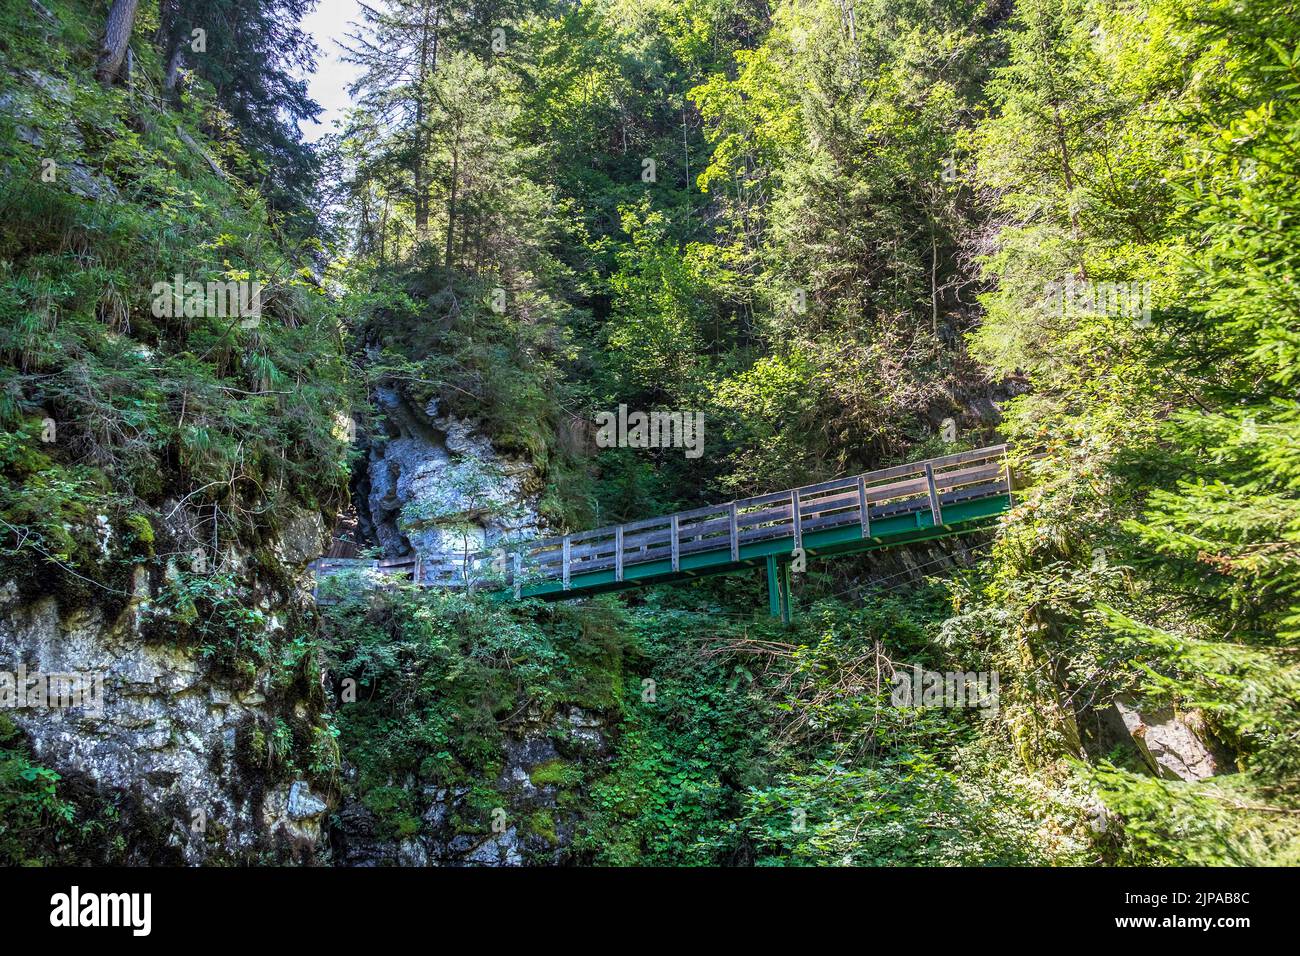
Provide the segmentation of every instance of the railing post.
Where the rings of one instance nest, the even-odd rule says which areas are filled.
[[[570,590],[570,573],[571,541],[569,535],[565,535],[562,540],[562,574],[563,590]]]
[[[861,537],[864,539],[870,537],[870,525],[869,504],[867,499],[865,479],[862,475],[857,478],[857,486],[860,514]]]
[[[800,502],[800,496],[799,489],[794,489],[791,493],[792,516],[794,547],[796,550],[801,549],[802,544],[801,527]]]
[[[623,525],[618,525],[615,530],[615,569],[616,581],[621,582],[624,578],[623,552],[624,544],[624,529]]]
[[[943,524],[942,514],[936,487],[931,463],[927,462],[924,466],[925,474],[927,481],[930,505],[932,516],[933,525],[937,527]]]
[[[1012,470],[1007,447],[1003,447],[1003,459],[1006,475],[1006,488],[1008,500],[1008,507],[1014,507],[1013,487]]]
[[[738,517],[736,504],[734,501],[729,504],[729,531],[731,555],[731,559],[733,563],[739,561]]]
[[[671,553],[672,572],[678,572],[680,568],[679,524],[679,517],[675,514],[670,517]]]

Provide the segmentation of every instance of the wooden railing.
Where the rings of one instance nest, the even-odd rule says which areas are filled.
[[[701,552],[730,552],[730,561],[739,562],[743,545],[788,537],[798,549],[808,533],[857,525],[862,538],[872,538],[872,524],[887,518],[930,512],[934,526],[943,525],[943,509],[958,503],[1009,494],[1012,488],[1003,444],[774,493],[598,529],[525,542],[486,551],[438,558],[406,558],[371,561],[317,561],[318,573],[344,566],[368,566],[384,573],[407,576],[422,584],[458,585],[492,575],[518,587],[520,581],[561,581],[565,590],[575,576],[613,569],[615,582],[623,581],[627,570],[639,564],[669,560],[672,572],[679,571],[682,557]]]

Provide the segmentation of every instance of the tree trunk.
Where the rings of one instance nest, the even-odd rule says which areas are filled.
[[[453,267],[454,247],[454,230],[457,211],[457,193],[459,170],[459,129],[452,150],[452,163],[447,210],[447,222],[445,263],[448,270]]]
[[[938,337],[939,295],[937,284],[937,268],[938,264],[937,247],[937,236],[932,233],[931,295],[932,301],[932,325],[934,336]]]
[[[432,73],[437,70],[438,45],[441,14],[441,6],[432,7],[426,2],[422,11],[423,15],[419,54],[419,76],[417,92],[415,130],[416,140],[413,173],[415,196],[415,213],[417,241],[422,242],[427,239],[431,203],[429,193],[429,184],[425,166],[428,140],[426,131],[427,99],[429,94],[426,86]],[[430,24],[431,9],[433,20]]]
[[[164,83],[165,90],[169,93],[175,91],[179,78],[180,71],[184,63],[184,57],[183,52],[184,46],[179,37],[174,42],[174,48],[168,58]]]
[[[1061,163],[1067,191],[1071,197],[1068,211],[1073,237],[1077,243],[1081,241],[1081,231],[1077,209],[1073,206],[1073,195],[1075,187],[1075,180],[1065,126],[1058,103],[1052,103],[1056,133],[1061,154]],[[1085,262],[1081,260],[1079,266],[1080,275],[1085,281],[1089,278]]]
[[[99,80],[106,85],[111,85],[119,74],[125,57],[132,32],[139,0],[114,0],[108,16],[101,44],[96,73]]]
[[[422,45],[421,62],[421,78],[417,95],[415,122],[415,146],[413,160],[413,174],[415,217],[417,241],[422,242],[427,238],[429,214],[428,188],[425,177],[426,149],[425,126],[425,105],[427,74],[423,67],[425,53]]]
[[[165,66],[164,89],[166,93],[173,93],[178,85],[180,71],[184,65],[184,33],[181,18],[180,0],[161,0],[159,12],[159,24],[155,37],[155,45]]]

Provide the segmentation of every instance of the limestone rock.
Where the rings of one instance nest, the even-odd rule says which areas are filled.
[[[24,73],[28,80],[46,96],[55,102],[63,106],[71,106],[73,99],[72,93],[66,81],[50,74],[35,70],[28,70]]]
[[[65,81],[51,74],[29,70],[25,76],[31,92],[25,90],[0,94],[0,112],[13,118],[18,139],[42,151],[47,147],[46,138],[38,126],[34,97],[38,96],[45,99],[58,108],[65,110],[72,105],[72,92]],[[55,182],[64,184],[74,194],[97,201],[120,201],[120,194],[113,182],[78,160],[58,163],[54,168]],[[58,130],[59,134],[74,151],[82,149],[84,145],[75,124],[68,123]]]
[[[1181,715],[1168,708],[1143,712],[1132,702],[1123,698],[1116,698],[1114,709],[1137,749],[1150,768],[1161,777],[1190,781],[1206,779],[1219,773],[1221,761],[1209,741],[1209,736],[1195,715]]]
[[[297,822],[318,817],[324,813],[328,807],[327,802],[313,793],[307,781],[297,780],[292,783],[289,792],[287,810],[289,817]]]
[[[279,553],[287,564],[298,566],[305,565],[324,554],[324,526],[321,514],[297,509],[292,509],[282,528],[279,541]]]
[[[518,832],[516,827],[510,827],[502,833],[494,835],[484,840],[464,857],[464,862],[471,865],[490,866],[519,866],[523,865],[522,847]]]
[[[606,744],[602,730],[604,726],[604,722],[600,717],[590,714],[578,707],[571,707],[567,716],[567,731],[571,739],[587,748],[600,752],[604,752]]]
[[[138,628],[149,598],[147,583],[136,578],[133,604],[114,620],[106,620],[101,609],[67,610],[51,596],[26,604],[10,603],[0,614],[0,670],[16,672],[20,665],[31,675],[76,674],[102,689],[81,706],[20,708],[7,713],[26,736],[37,761],[65,775],[82,778],[101,792],[128,799],[133,811],[145,817],[176,863],[199,864],[214,858],[236,859],[275,847],[275,831],[283,831],[294,857],[307,860],[316,854],[324,803],[304,785],[271,790],[260,803],[261,777],[240,767],[235,752],[241,726],[273,720],[266,708],[265,688],[238,692],[216,680],[197,649],[144,640]],[[269,674],[254,682],[265,684]]]
[[[418,409],[394,386],[376,390],[376,401],[387,422],[388,434],[371,440],[366,530],[391,557],[418,554],[426,558],[461,554],[536,535],[540,533],[536,499],[523,491],[532,474],[531,466],[497,455],[489,440],[477,434],[470,422],[438,414],[436,401]]]
[[[291,784],[278,786],[265,795],[262,805],[262,815],[264,827],[274,840],[288,847],[294,857],[302,857],[311,853],[321,839],[321,817],[327,806],[312,794],[304,781],[295,781]]]

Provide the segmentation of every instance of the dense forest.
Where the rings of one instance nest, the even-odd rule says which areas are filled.
[[[306,83],[326,40],[302,29],[313,0],[0,0],[0,672],[103,673],[100,713],[25,706],[0,684],[0,862],[695,865],[1297,865],[1300,848],[1300,4],[1285,0],[371,0],[339,44],[357,72],[347,115],[316,143],[299,131],[320,114]],[[434,555],[616,525],[1005,442],[1016,490],[997,524],[971,534],[810,562],[794,574],[791,621],[770,617],[760,570],[553,603],[485,587],[313,582],[309,561]],[[597,440],[602,413],[621,408],[688,414],[701,423],[697,451]],[[993,674],[993,707],[899,705],[899,674]],[[239,290],[245,309],[214,308],[214,288]]]

